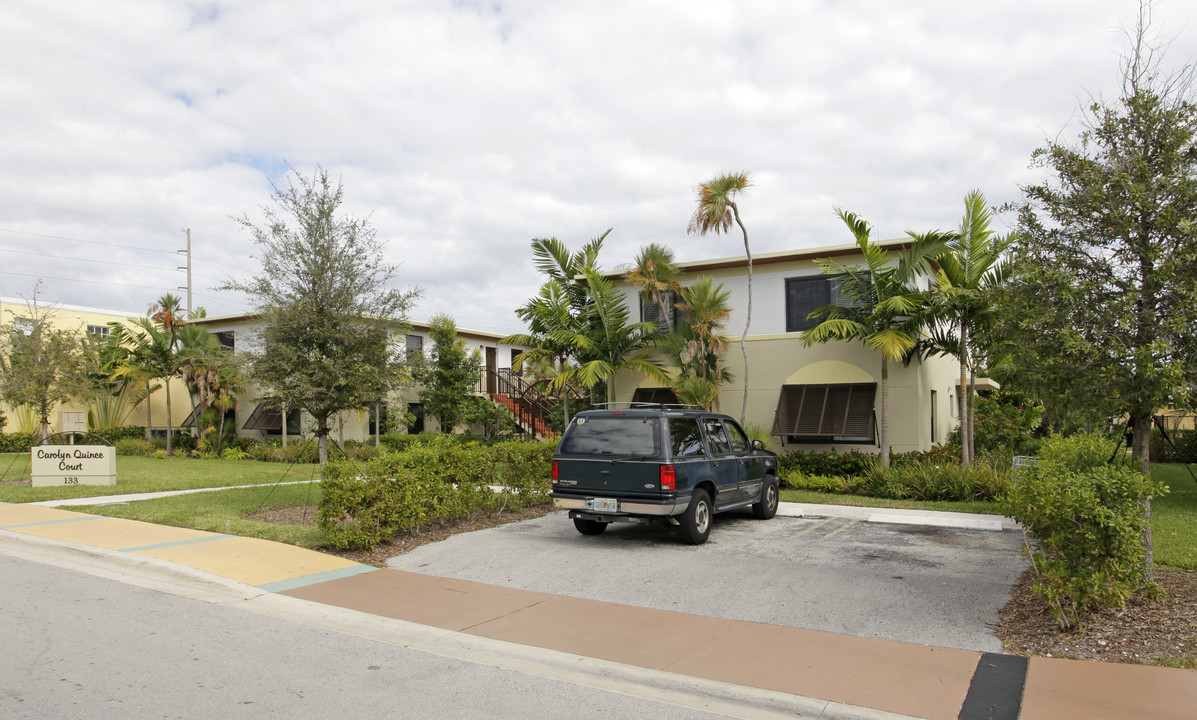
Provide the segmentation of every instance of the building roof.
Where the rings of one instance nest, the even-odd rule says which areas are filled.
[[[188,320],[189,324],[207,325],[224,324],[241,324],[253,322],[259,317],[259,313],[241,313],[219,316],[210,316]],[[457,336],[468,337],[488,341],[500,342],[507,334],[475,330],[457,327]],[[404,318],[405,322],[415,331],[428,332],[431,325],[427,322]]]
[[[860,248],[854,243],[798,250],[792,250],[769,253],[755,254],[751,257],[754,266],[782,263],[796,262],[827,258],[848,256],[861,254]],[[747,255],[676,263],[681,272],[698,272],[747,266]],[[898,238],[887,240],[875,241],[875,244],[888,250],[903,250],[913,242],[910,238]],[[603,276],[615,278],[626,276],[628,269],[603,272]]]

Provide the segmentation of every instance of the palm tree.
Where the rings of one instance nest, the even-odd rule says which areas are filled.
[[[865,262],[865,267],[845,266],[835,260],[823,259],[816,262],[822,273],[838,277],[838,290],[847,301],[844,305],[828,305],[813,311],[809,317],[820,323],[802,334],[803,342],[808,346],[833,340],[860,340],[881,354],[881,416],[880,441],[882,466],[888,469],[890,456],[888,407],[889,401],[889,362],[902,360],[915,349],[918,337],[925,322],[925,296],[912,285],[918,274],[929,271],[928,259],[942,246],[943,238],[937,235],[922,238],[914,237],[914,242],[898,255],[896,265],[890,261],[888,251],[871,240],[871,227],[855,215],[837,208],[836,213],[852,232]]]
[[[553,377],[566,369],[570,357],[574,350],[571,337],[582,328],[571,310],[571,301],[568,291],[561,281],[555,278],[543,284],[537,296],[516,311],[518,317],[529,325],[530,332],[506,336],[501,343],[527,346],[531,348],[517,356],[513,363],[513,369],[519,371],[526,367],[539,366],[549,366]],[[562,385],[554,388],[563,404],[565,425],[569,423],[568,386]]]
[[[556,389],[576,380],[589,389],[602,381],[606,381],[608,401],[614,401],[617,396],[615,375],[622,370],[629,370],[663,382],[669,382],[669,377],[654,358],[652,350],[657,340],[657,325],[651,322],[630,322],[629,312],[623,296],[613,284],[596,269],[592,268],[585,272],[586,289],[589,301],[581,328],[563,337],[574,350],[574,355],[579,358],[579,364],[559,373],[552,386]]]
[[[751,322],[753,266],[747,231],[742,223],[735,200],[738,195],[746,191],[751,185],[751,179],[748,172],[721,175],[697,187],[698,205],[691,218],[688,228],[688,233],[704,235],[708,232],[723,233],[729,231],[733,221],[742,231],[747,264],[748,295],[745,326],[740,342],[744,365],[743,380],[743,401],[740,419],[741,424],[745,422],[748,396],[749,378],[746,340]]]
[[[932,334],[926,347],[929,353],[954,355],[959,359],[960,381],[957,402],[961,433],[961,462],[967,466],[974,458],[973,433],[974,429],[973,398],[975,392],[971,378],[975,375],[977,359],[972,349],[976,333],[992,323],[994,309],[993,294],[1005,281],[1011,270],[1011,262],[1001,257],[1017,238],[1013,232],[999,237],[990,230],[991,215],[983,195],[979,190],[973,190],[965,197],[965,210],[959,231],[948,236],[946,248],[935,257],[938,265],[932,287],[937,316],[950,320],[951,327]]]
[[[634,286],[640,288],[641,297],[647,302],[656,305],[665,324],[666,332],[674,332],[672,298],[676,299],[680,292],[678,277],[680,272],[671,249],[656,243],[642,247],[634,261],[634,266],[627,272],[627,281]]]
[[[680,371],[674,390],[681,401],[711,409],[717,407],[721,385],[731,381],[731,371],[722,365],[722,358],[727,346],[726,338],[723,334],[724,324],[729,314],[729,294],[720,283],[717,287],[709,276],[702,276],[692,285],[682,289],[680,305],[685,308],[687,322],[664,341],[665,353]]]
[[[133,328],[118,322],[109,323],[111,337],[114,343],[126,348],[127,354],[117,364],[112,373],[113,378],[128,377],[146,381],[147,385],[154,380],[162,380],[166,390],[167,432],[167,453],[173,455],[170,381],[179,371],[179,363],[175,345],[176,338],[175,333],[169,331],[147,318],[135,318]]]

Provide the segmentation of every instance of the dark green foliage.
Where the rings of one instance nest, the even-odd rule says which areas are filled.
[[[793,472],[809,475],[832,477],[840,476],[845,477],[863,476],[879,464],[877,456],[854,451],[847,453],[821,452],[817,453],[806,453],[799,450],[779,455],[779,471],[784,475]]]
[[[449,315],[439,314],[430,319],[429,334],[433,344],[427,358],[417,358],[412,369],[413,376],[422,386],[419,396],[427,415],[437,419],[441,432],[450,433],[463,422],[472,402],[474,390],[478,387],[482,368],[481,354],[477,349],[467,353],[464,339],[458,337],[455,323]]]
[[[1044,410],[1043,405],[1024,393],[1003,391],[999,393],[986,393],[977,396],[974,407],[975,419],[974,445],[978,456],[997,456],[1012,457],[1018,455],[1035,455],[1041,443],[1035,435],[1042,425]],[[949,435],[948,444],[959,444],[959,426]]]
[[[403,354],[394,339],[403,337],[406,326],[402,319],[418,292],[403,292],[389,287],[398,270],[384,261],[384,247],[367,221],[342,215],[343,189],[319,166],[310,178],[293,171],[295,180],[285,189],[275,187],[271,205],[262,206],[265,221],[260,225],[243,216],[237,220],[249,232],[262,258],[262,272],[249,281],[228,286],[251,295],[261,316],[260,352],[254,353],[252,371],[268,395],[283,401],[289,408],[302,408],[317,421],[321,460],[326,460],[330,419],[339,411],[367,407],[380,401],[399,382]]]
[[[1151,438],[1151,457],[1153,462],[1197,464],[1197,431],[1191,430],[1167,430],[1168,442],[1159,428],[1153,428]]]
[[[372,548],[399,532],[417,532],[421,526],[434,522],[466,518],[474,513],[521,507],[548,502],[550,465],[554,448],[552,444],[516,442],[487,446],[443,437],[439,440],[412,442],[404,452],[386,453],[367,463],[334,461],[327,464],[318,515],[318,524],[336,548]],[[501,492],[492,491],[491,485],[507,488]]]
[[[35,445],[39,443],[41,438],[40,433],[34,432],[26,433],[22,432],[6,433],[0,434],[0,452],[10,453],[15,452],[27,452]]]
[[[1045,600],[1054,618],[1064,628],[1076,625],[1080,612],[1099,606],[1122,606],[1130,596],[1157,592],[1145,575],[1143,534],[1147,525],[1142,506],[1144,499],[1166,493],[1166,485],[1153,481],[1126,463],[1107,464],[1114,451],[1114,442],[1093,434],[1045,440],[1036,466],[1022,468],[1001,499],[1002,510],[1023,524],[1028,539],[1024,551],[1031,561],[1034,574],[1033,590]]]

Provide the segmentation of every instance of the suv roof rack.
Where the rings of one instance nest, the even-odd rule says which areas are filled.
[[[680,410],[684,409],[705,410],[702,406],[696,404],[666,403],[636,401],[634,402],[619,402],[597,403],[591,406],[593,408],[610,408],[620,406],[626,407],[630,409],[676,409]]]

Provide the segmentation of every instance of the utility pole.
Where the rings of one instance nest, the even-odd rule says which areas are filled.
[[[187,311],[189,319],[192,312],[192,266],[191,243],[191,232],[189,228],[182,230],[186,235],[186,249],[177,251],[177,252],[186,254],[187,263],[185,267],[178,267],[178,270],[187,270],[187,282],[186,287],[181,287],[178,289],[187,291]]]

